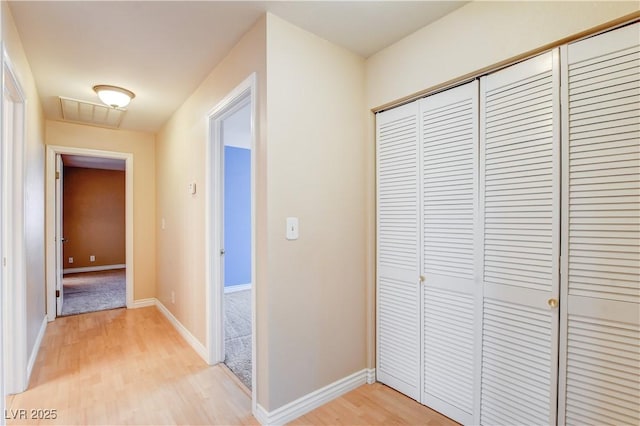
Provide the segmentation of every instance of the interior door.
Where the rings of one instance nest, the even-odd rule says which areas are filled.
[[[479,285],[476,275],[477,260],[475,242],[478,213],[478,81],[473,82],[425,98],[420,101],[422,136],[422,150],[420,164],[422,168],[422,212],[423,346],[423,379],[422,402],[457,421],[466,424],[473,423],[474,401],[474,370],[477,344],[475,340],[476,306]]]
[[[63,221],[62,217],[63,207],[63,162],[60,154],[56,154],[56,171],[55,194],[55,224],[56,230],[55,234],[56,252],[56,306],[57,316],[62,315],[63,299],[63,241]]]
[[[559,424],[640,424],[640,50],[640,23],[632,25],[571,44],[564,49],[563,84],[564,106],[563,133],[563,266],[562,329],[560,371]]]
[[[484,77],[481,82],[481,206],[483,229],[483,268],[482,361],[479,423],[488,425],[507,424],[556,424],[558,335],[559,319],[558,307],[559,285],[560,199],[559,52],[554,50]]]
[[[394,388],[416,400],[420,400],[420,381],[421,345],[420,324],[421,320],[419,272],[420,265],[419,174],[418,161],[419,143],[418,102],[408,104],[376,115],[377,135],[377,157],[378,161],[377,178],[377,249],[377,380]]]

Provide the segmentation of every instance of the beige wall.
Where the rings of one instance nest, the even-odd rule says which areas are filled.
[[[24,156],[25,161],[24,178],[24,218],[26,261],[27,304],[26,308],[27,326],[27,357],[31,356],[36,339],[45,315],[45,301],[44,220],[44,121],[42,107],[37,92],[34,79],[10,11],[6,2],[2,2],[2,39],[14,71],[26,98],[26,136]]]
[[[205,219],[205,194],[208,189],[205,180],[205,151],[208,138],[208,113],[232,90],[254,72],[257,76],[257,100],[259,112],[257,166],[257,211],[265,211],[264,198],[265,173],[264,166],[264,105],[266,96],[265,41],[265,19],[261,18],[242,38],[160,130],[157,136],[156,160],[157,200],[157,297],[190,332],[204,345],[206,344]],[[258,256],[256,292],[258,299],[257,315],[260,324],[264,324],[263,318],[266,292],[262,286],[265,265],[264,256]],[[258,398],[262,395],[260,386],[266,382],[265,356],[259,348],[258,359]],[[265,242],[264,220],[259,217],[256,228],[257,238],[257,250],[264,250]],[[264,344],[265,333],[258,329],[258,348]],[[189,182],[196,182],[197,194],[191,195],[188,190]],[[175,304],[171,303],[171,291],[175,292]],[[159,226],[164,217],[165,230]]]
[[[155,136],[150,133],[122,130],[117,130],[46,120],[46,144],[51,145],[100,150],[133,154],[133,188],[134,262],[134,300],[156,297],[156,258],[155,211],[156,199],[155,146]]]
[[[63,246],[63,268],[73,268],[125,264],[125,171],[107,170],[76,167],[64,167],[63,186],[63,234],[66,240]],[[69,256],[74,258],[73,263],[69,263]],[[90,261],[91,255],[95,256],[95,261]]]
[[[366,234],[364,219],[366,215],[365,190],[368,184],[365,174],[366,131],[365,126],[364,59],[272,15],[268,15],[267,34],[267,132],[268,150],[267,154],[268,286],[269,298],[268,309],[269,396],[267,410],[272,410],[364,368],[366,364],[365,262]],[[285,221],[288,216],[299,217],[300,239],[293,241],[285,239]]]
[[[612,1],[540,1],[528,2],[473,1],[367,59],[366,67],[367,79],[367,107],[373,108],[422,91],[455,78],[538,48],[639,10],[639,1],[616,2]]]

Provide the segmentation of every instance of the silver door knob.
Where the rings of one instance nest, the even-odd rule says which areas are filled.
[[[225,254],[225,250],[223,249],[220,250],[220,255],[224,255]]]

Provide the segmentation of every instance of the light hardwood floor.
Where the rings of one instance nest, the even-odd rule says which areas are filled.
[[[7,424],[66,424],[141,424],[258,425],[252,414],[250,396],[223,366],[207,366],[155,307],[132,310],[120,309],[60,318],[48,326],[27,392],[9,397],[7,401]],[[451,420],[380,384],[363,386],[321,407],[294,421],[295,425],[315,424],[322,425],[456,425]],[[36,419],[32,410],[56,410],[56,419]],[[28,418],[11,419],[24,415]]]
[[[453,426],[458,424],[447,417],[426,407],[390,388],[380,383],[369,385],[364,385],[312,411],[290,423],[294,426],[307,425],[350,425],[369,426],[396,425]]]

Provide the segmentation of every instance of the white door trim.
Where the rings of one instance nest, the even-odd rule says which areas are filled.
[[[64,165],[60,154],[56,154],[55,165],[55,172],[56,176],[55,187],[55,235],[57,236],[55,240],[56,272],[56,316],[62,315],[62,309],[64,300],[63,277],[63,226],[63,209],[64,205],[63,190],[64,190],[63,177]]]
[[[50,322],[56,319],[56,305],[55,288],[56,284],[55,229],[55,162],[56,154],[78,155],[125,160],[125,234],[126,242],[125,246],[126,254],[126,308],[134,308],[134,256],[133,185],[134,159],[132,153],[128,153],[61,146],[47,145],[46,150],[46,170],[45,174],[46,188],[46,203],[45,207],[46,229],[46,265],[47,317]]]
[[[222,182],[220,157],[214,158],[215,154],[223,152],[218,130],[220,121],[235,111],[241,105],[246,105],[247,98],[251,106],[251,249],[252,256],[251,267],[251,282],[255,284],[251,286],[252,338],[252,411],[255,415],[257,408],[256,361],[256,282],[256,199],[255,195],[256,145],[256,119],[257,115],[256,94],[256,74],[253,73],[233,90],[207,114],[209,126],[206,153],[205,233],[206,295],[207,325],[207,348],[209,365],[224,361],[223,303],[224,288],[219,271],[222,265],[220,253],[222,216],[220,210],[216,207],[222,194]]]
[[[3,185],[6,204],[2,206],[4,220],[2,227],[4,253],[2,278],[4,285],[3,304],[3,380],[4,384],[3,395],[21,392],[27,388],[27,356],[26,279],[26,255],[24,239],[24,192],[25,110],[26,97],[3,44],[2,51],[2,89],[3,93],[2,112]],[[11,112],[4,111],[4,103],[5,95],[11,104]],[[6,120],[11,119],[11,126]]]
[[[0,132],[0,299],[0,337],[0,412],[5,414],[5,402],[6,398],[5,387],[5,375],[4,368],[5,364],[4,355],[5,346],[4,339],[5,338],[4,327],[5,322],[4,317],[4,309],[2,300],[5,300],[1,290],[5,288],[5,280],[4,276],[5,272],[4,262],[5,244],[4,238],[5,232],[5,220],[6,216],[5,209],[7,203],[6,198],[6,191],[4,186],[6,165],[5,160],[5,140]],[[4,114],[3,106],[0,102],[0,123]],[[4,59],[0,57],[0,67],[4,68]],[[3,417],[0,421],[0,425],[5,425],[6,421]],[[4,52],[4,47],[0,40],[0,46]],[[0,129],[5,128],[0,124]]]

